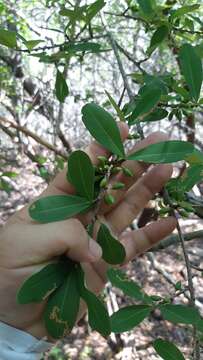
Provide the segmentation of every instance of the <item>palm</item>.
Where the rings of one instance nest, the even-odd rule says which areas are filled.
[[[37,224],[30,220],[27,206],[13,216],[7,225],[4,230],[5,240],[3,243],[3,251],[6,255],[1,262],[6,271],[10,271],[14,281],[12,304],[5,304],[6,307],[5,312],[9,314],[9,305],[12,310],[11,321],[5,321],[12,324],[12,319],[15,319],[13,325],[17,327],[25,329],[33,334],[44,335],[44,330],[42,322],[42,315],[45,304],[40,304],[21,306],[15,304],[15,295],[17,290],[24,279],[29,276],[57,256],[61,255],[65,251],[61,239],[67,231],[67,222],[63,221],[59,223],[43,224]],[[126,263],[140,253],[145,251],[155,243],[170,233],[175,228],[175,220],[171,218],[161,220],[141,229],[123,234],[124,231],[134,219],[141,210],[156,193],[161,190],[167,180],[170,178],[172,170],[170,166],[166,165],[157,166],[142,176],[148,166],[132,161],[128,161],[125,165],[133,171],[134,177],[126,177],[120,173],[110,181],[121,181],[125,183],[125,190],[114,191],[114,196],[116,200],[115,204],[111,206],[102,203],[99,214],[123,243],[126,249]],[[85,272],[87,284],[90,289],[95,292],[100,292],[105,283],[105,277],[107,265],[103,260],[93,263],[81,262]],[[53,181],[42,195],[52,195],[74,193],[73,187],[68,183],[64,172],[61,172]],[[107,155],[106,151],[97,144],[93,142],[86,150],[93,163],[97,163],[97,156],[102,155]],[[142,146],[165,139],[164,134],[156,134],[143,141]],[[84,225],[91,221],[92,214],[89,213],[79,217],[80,222]],[[67,254],[75,260],[78,260],[78,254],[70,250]],[[123,128],[123,138],[125,138],[127,133]],[[11,234],[15,235],[11,240]],[[10,250],[6,249],[9,245]]]

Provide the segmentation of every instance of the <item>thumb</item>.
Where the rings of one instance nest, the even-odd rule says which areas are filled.
[[[81,222],[77,219],[73,218],[64,221],[46,224],[14,224],[9,226],[9,232],[5,231],[3,239],[4,247],[12,249],[12,251],[5,251],[5,254],[9,254],[3,260],[8,268],[14,268],[38,264],[47,261],[64,254],[71,258],[73,260],[80,262],[94,262],[99,260],[102,255],[102,249],[96,241],[90,238]],[[11,239],[14,240],[11,245]]]

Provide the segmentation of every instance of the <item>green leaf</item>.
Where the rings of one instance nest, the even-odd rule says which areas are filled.
[[[185,191],[190,191],[194,186],[194,185],[199,183],[203,178],[203,165],[194,165],[188,168],[187,167],[186,173],[183,175],[182,180],[182,185]]]
[[[81,298],[85,301],[88,308],[88,317],[89,323],[92,329],[98,331],[102,336],[106,337],[111,333],[110,320],[108,312],[105,306],[101,300],[93,293],[86,288],[85,285],[84,276],[84,272],[81,267],[80,265],[77,269],[77,282],[79,291]]]
[[[12,185],[7,182],[2,178],[0,178],[0,190],[4,190],[5,191],[9,194],[13,189]]]
[[[86,289],[82,292],[81,296],[86,303],[88,310],[88,320],[90,325],[92,329],[98,331],[102,336],[107,337],[111,332],[110,320],[107,309],[106,308],[100,299],[93,293]]]
[[[3,176],[11,178],[15,178],[19,175],[15,172],[9,171],[5,171],[7,172],[3,172],[1,176]]]
[[[46,328],[49,334],[55,339],[59,338],[64,337],[70,332],[75,324],[79,310],[80,296],[77,284],[77,274],[75,269],[71,270],[63,284],[49,297],[44,314],[44,319]]]
[[[123,112],[122,112],[117,104],[110,94],[109,95],[108,91],[105,90],[106,95],[107,95],[109,100],[111,104],[115,110],[119,119],[121,120],[119,121],[125,121],[125,118]]]
[[[137,0],[138,3],[142,12],[147,16],[151,16],[154,12],[154,1],[152,0]]]
[[[72,183],[77,191],[77,194],[91,201],[93,200],[94,194],[94,181],[95,171],[91,161],[88,155],[84,152],[80,150],[76,150],[78,151],[75,151],[69,156],[68,161],[68,172],[67,176],[69,181]]]
[[[74,10],[63,8],[60,10],[59,14],[63,16],[68,17],[71,22],[73,23],[77,21],[84,20],[85,20],[85,12],[87,8],[86,4],[85,6],[78,7],[80,6],[75,6]]]
[[[124,157],[124,150],[119,130],[117,124],[111,115],[111,114],[106,111],[102,108],[93,102],[86,105],[82,108],[82,113],[83,117],[82,119],[86,127],[94,138],[102,145],[110,151],[115,154],[121,156],[119,157]]]
[[[148,48],[148,53],[151,55],[154,50],[166,39],[169,33],[169,29],[167,25],[160,25],[162,26],[158,27],[152,36],[149,49]]]
[[[200,316],[198,310],[192,307],[187,306],[183,305],[177,305],[169,304],[167,305],[161,305],[160,307],[161,313],[164,319],[173,323],[190,324],[194,325],[200,320]]]
[[[152,309],[150,306],[146,305],[132,305],[120,309],[111,316],[111,326],[112,332],[116,333],[120,333],[131,330],[136,326],[142,322],[150,313]]]
[[[133,281],[128,279],[122,270],[110,268],[107,272],[107,275],[108,279],[114,287],[116,287],[123,291],[124,294],[139,301],[152,302],[149,297],[145,294],[143,292],[141,288],[137,283]]]
[[[175,141],[165,141],[147,146],[146,148],[139,150],[134,153],[130,155],[129,155],[127,159],[132,160],[137,160],[146,162],[151,163],[170,163],[186,159],[186,157],[193,153],[194,149],[194,148],[193,144],[189,142],[183,141],[173,140]]]
[[[81,43],[76,43],[64,45],[64,50],[66,51],[75,53],[80,52],[89,52],[96,53],[101,51],[101,45],[97,43],[89,42],[79,42]]]
[[[201,43],[195,46],[195,50],[200,58],[203,58],[203,42],[201,42]]]
[[[97,236],[97,241],[102,248],[103,255],[102,256],[103,258],[107,263],[116,265],[117,264],[121,264],[125,259],[126,254],[124,246],[116,239],[112,236],[111,232],[105,224],[101,224]]]
[[[98,13],[105,5],[106,4],[104,0],[98,0],[88,6],[87,8],[86,19],[86,23],[89,23]]]
[[[11,31],[7,30],[1,28],[0,31],[0,44],[6,46],[10,48],[15,48],[17,47],[16,32]]]
[[[186,159],[186,160],[189,164],[193,166],[194,165],[203,165],[203,152],[199,151],[200,150],[195,149],[193,153],[189,154]]]
[[[203,320],[201,317],[200,320],[195,324],[198,331],[203,332]]]
[[[180,17],[182,17],[184,15],[194,11],[198,9],[201,6],[198,4],[192,4],[194,5],[189,5],[183,6],[175,10],[172,10],[171,13],[171,18],[174,19]]]
[[[93,3],[88,5],[85,5],[80,7],[76,6],[74,10],[67,9],[65,8],[61,9],[60,13],[59,14],[63,16],[67,16],[70,20],[72,23],[83,20],[87,25],[97,14],[105,5],[105,4],[104,0],[98,0]]]
[[[49,196],[41,198],[36,201],[30,206],[29,211],[30,216],[35,220],[40,222],[45,223],[64,220],[69,218],[89,208],[91,204],[87,199],[78,196],[72,195],[56,195],[54,196]]]
[[[69,92],[69,90],[65,79],[62,73],[58,70],[57,71],[55,86],[55,90],[57,99],[61,102],[64,102],[66,97],[68,96]]]
[[[162,359],[167,360],[185,360],[185,359],[183,355],[177,347],[172,343],[165,340],[160,339],[156,339],[158,340],[155,340],[154,345],[153,343],[154,348],[158,354]]]
[[[17,302],[20,304],[25,304],[34,302],[38,303],[44,300],[63,283],[70,269],[68,261],[66,262],[58,261],[60,262],[50,264],[46,266],[38,272],[33,274],[32,276],[25,280],[17,294]]]
[[[202,66],[201,58],[199,57],[197,52],[193,46],[189,44],[185,44],[181,47],[180,51],[179,56],[181,70],[184,77],[187,85],[188,85],[191,97],[195,99],[194,100],[198,101],[198,100],[200,93],[202,82],[203,77]]]
[[[137,101],[136,106],[130,118],[129,125],[133,125],[137,120],[137,118],[147,114],[157,105],[160,100],[162,93],[162,89],[158,85],[156,81],[152,81],[143,86],[140,90],[140,94],[141,94]]]
[[[166,110],[162,109],[157,109],[155,110],[148,115],[140,119],[140,122],[153,122],[161,120],[167,117],[168,116],[168,112]]]
[[[30,52],[33,48],[34,48],[39,44],[45,40],[29,40],[24,42],[25,44],[25,45]]]

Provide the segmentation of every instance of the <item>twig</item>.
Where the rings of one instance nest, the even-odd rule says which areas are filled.
[[[0,122],[6,124],[4,125],[8,124],[13,128],[17,130],[34,139],[34,140],[55,153],[65,159],[67,159],[67,157],[64,153],[57,149],[51,144],[49,143],[45,140],[40,137],[39,136],[28,129],[26,127],[18,125],[9,120],[4,118],[0,116]]]
[[[164,239],[157,245],[152,248],[151,251],[155,252],[158,251],[165,249],[170,246],[173,245],[177,245],[179,242],[179,235],[171,235]],[[197,238],[203,239],[203,230],[198,230],[200,231],[191,232],[187,234],[184,234],[184,241],[190,241]]]
[[[113,51],[115,55],[118,65],[123,81],[130,100],[132,100],[134,99],[134,95],[132,91],[131,90],[123,65],[119,54],[118,49],[116,42],[109,29],[108,25],[102,12],[101,13],[101,19],[104,27],[106,31],[110,42],[112,46]],[[142,139],[144,138],[144,134],[141,126],[139,125],[141,124],[137,124],[137,130],[139,134]]]
[[[176,289],[176,281],[173,280],[173,279],[168,272],[167,272],[158,265],[156,260],[154,254],[153,254],[149,252],[148,254],[147,252],[147,256],[154,268],[157,272],[163,276],[166,281]],[[190,298],[187,294],[188,288],[184,288],[186,289],[181,290],[181,293],[184,293],[185,297],[189,300],[190,300]]]

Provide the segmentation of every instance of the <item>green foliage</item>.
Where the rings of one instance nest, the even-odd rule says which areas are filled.
[[[84,124],[94,138],[102,145],[107,149],[117,155],[124,157],[124,150],[119,131],[118,127],[116,123],[111,114],[106,111],[99,106],[94,103],[86,104],[82,109],[82,113],[83,117],[82,119]]]
[[[106,105],[112,105],[117,119],[95,102],[86,104],[82,109],[82,120],[86,128],[96,141],[111,153],[109,159],[102,156],[98,157],[98,165],[93,165],[87,154],[80,150],[72,152],[68,159],[67,180],[74,186],[75,194],[50,196],[38,199],[29,207],[29,213],[32,219],[41,223],[60,221],[91,210],[93,215],[90,223],[85,224],[88,235],[92,237],[98,209],[103,200],[110,207],[116,203],[116,190],[125,189],[125,182],[120,181],[119,176],[134,177],[133,172],[123,164],[124,160],[133,160],[156,164],[186,161],[189,165],[184,174],[178,178],[171,179],[166,186],[172,204],[177,212],[185,216],[194,211],[186,193],[202,180],[203,168],[203,153],[197,149],[194,144],[186,141],[172,140],[150,145],[126,156],[118,125],[116,120],[127,122],[129,126],[140,125],[145,130],[148,124],[168,118],[170,132],[175,118],[182,127],[190,117],[201,111],[203,102],[201,97],[203,48],[201,40],[202,26],[200,5],[177,1],[160,2],[153,0],[126,0],[126,9],[118,2],[113,2],[111,10],[119,15],[116,19],[135,21],[136,29],[144,31],[147,40],[143,47],[141,59],[136,57],[137,51],[131,57],[130,38],[122,44],[123,48],[117,48],[119,54],[133,62],[133,73],[126,72],[125,89],[118,88],[118,93],[111,95],[106,91],[107,98]],[[184,305],[168,304],[168,296],[147,295],[139,284],[127,278],[121,270],[110,268],[107,273],[108,281],[137,303],[120,309],[110,317],[104,303],[86,287],[86,280],[81,266],[62,257],[55,263],[50,264],[24,282],[18,293],[17,299],[19,303],[40,302],[47,299],[44,316],[47,331],[55,338],[59,338],[70,332],[76,322],[81,298],[87,304],[90,327],[106,337],[112,332],[119,333],[131,330],[149,316],[152,310],[159,308],[163,319],[176,324],[195,325],[199,333],[203,330],[202,319],[195,308]],[[89,68],[92,77],[91,65],[95,55],[100,60],[105,56],[105,62],[114,57],[114,51],[107,41],[106,33],[99,15],[106,3],[102,0],[78,4],[77,2],[48,0],[45,4],[55,20],[50,19],[50,28],[55,26],[57,35],[51,39],[31,39],[26,22],[14,20],[12,16],[8,17],[8,29],[14,25],[15,31],[0,29],[0,42],[6,55],[14,49],[20,54],[25,53],[38,59],[46,69],[56,69],[54,93],[60,103],[64,103],[67,96],[74,95],[75,103],[81,99],[71,88],[71,79],[67,82],[66,75],[76,62],[85,68]],[[103,251],[103,260],[112,265],[122,264],[126,258],[125,248],[113,235],[106,224],[101,224],[97,236],[97,240]],[[165,360],[183,360],[184,357],[175,345],[165,340],[157,339],[154,344],[155,351]],[[33,158],[37,168],[37,173],[47,181],[51,179],[48,169],[49,156],[37,153]],[[16,174],[11,171],[2,171],[0,177],[0,189],[9,192],[13,189],[8,180],[15,178]],[[15,73],[10,62],[6,74],[1,72],[0,81],[4,92],[11,72]],[[63,169],[66,157],[57,153],[54,159],[54,168]],[[129,77],[134,81],[129,102],[125,97],[126,83]],[[97,98],[92,88],[82,89],[86,96],[86,101]],[[159,205],[163,215],[170,213],[172,208],[162,200]],[[133,128],[132,133],[128,138],[133,140],[141,137],[140,132]],[[111,24],[115,24],[115,16],[103,14]],[[56,107],[62,109],[63,105],[56,103],[47,115],[55,113]],[[15,82],[8,99],[16,97]],[[0,3],[0,12],[5,17],[6,7]],[[115,46],[121,43],[118,32],[115,36]],[[181,291],[184,285],[176,283],[175,291]],[[113,174],[118,174],[118,180],[111,182]],[[39,110],[44,111],[43,104],[40,103]],[[154,53],[159,46],[162,51]],[[12,60],[17,55],[12,53]],[[117,78],[116,67],[114,71]],[[19,104],[14,108],[18,110]]]
[[[128,280],[126,276],[121,270],[117,269],[110,268],[107,273],[108,279],[110,281],[113,286],[119,288],[126,295],[134,299],[148,303],[148,302],[151,303],[152,302],[150,298],[145,294],[144,293],[140,286],[135,282],[131,280]]]
[[[68,179],[74,186],[77,192],[77,194],[91,201],[93,200],[94,194],[95,171],[90,159],[86,153],[82,151],[78,150],[79,151],[75,151],[69,156],[68,161],[68,171],[67,175]]]
[[[49,297],[44,315],[45,324],[46,328],[51,336],[56,339],[64,336],[68,334],[72,329],[75,323],[77,316],[79,308],[80,296],[79,290],[77,284],[77,273],[72,269],[71,269],[62,285]]]
[[[120,264],[125,261],[125,257],[126,255],[124,246],[116,239],[112,236],[111,232],[105,224],[101,224],[97,235],[97,241],[101,247],[103,252],[102,256],[103,258],[107,263],[117,265],[115,264]]]
[[[141,116],[146,115],[152,110],[153,110],[160,100],[162,93],[161,87],[160,87],[158,82],[155,80],[150,82],[143,86],[140,90],[140,96],[137,101],[136,106],[133,112],[129,122],[129,125],[133,125]]]
[[[0,31],[0,44],[8,47],[9,48],[16,48],[17,44],[16,33],[13,31],[6,30],[1,28]]]
[[[57,71],[55,86],[56,95],[57,99],[61,102],[64,102],[66,97],[68,96],[69,92],[69,90],[65,79],[62,73],[58,70]]]
[[[78,196],[72,195],[58,195],[54,196],[48,196],[40,199],[36,201],[30,206],[29,211],[30,216],[35,220],[40,222],[45,223],[64,220],[69,218],[81,212],[90,208],[91,204],[87,199]]]
[[[120,309],[114,313],[111,317],[111,326],[112,332],[116,333],[120,333],[132,330],[135,326],[139,325],[150,313],[152,309],[150,306],[146,305],[132,305]]]
[[[139,150],[132,154],[128,156],[129,161],[130,160],[136,160],[143,161],[151,163],[169,163],[184,160],[191,154],[194,152],[194,148],[193,144],[185,141],[181,141],[175,140],[173,141],[165,141],[158,143],[150,145],[147,147],[143,149]]]
[[[162,359],[167,360],[183,360],[185,359],[183,355],[177,347],[172,343],[168,341],[162,339],[158,339],[153,343],[154,348],[158,354]]]
[[[181,69],[187,85],[188,85],[191,97],[195,99],[194,100],[198,101],[200,93],[203,78],[202,65],[201,59],[192,45],[188,44],[184,44],[181,48],[179,56]]]
[[[88,317],[89,323],[92,329],[98,331],[99,333],[105,337],[107,337],[111,332],[110,320],[109,317],[108,312],[106,308],[100,299],[94,294],[86,289],[82,292],[81,296],[86,303],[88,310]]]
[[[64,262],[63,260],[59,262],[50,264],[46,266],[40,271],[30,277],[24,282],[17,295],[17,300],[19,304],[26,304],[32,302],[40,302],[44,300],[54,291],[61,285],[66,277],[69,270],[69,265],[68,261]]]
[[[200,320],[200,316],[198,311],[195,308],[183,305],[178,305],[169,304],[165,305],[162,305],[160,308],[163,318],[173,323],[189,324],[193,324],[194,325]]]
[[[167,38],[169,31],[169,30],[168,26],[164,25],[161,25],[161,26],[157,28],[153,35],[151,39],[150,46],[147,53],[151,55],[154,50]]]

